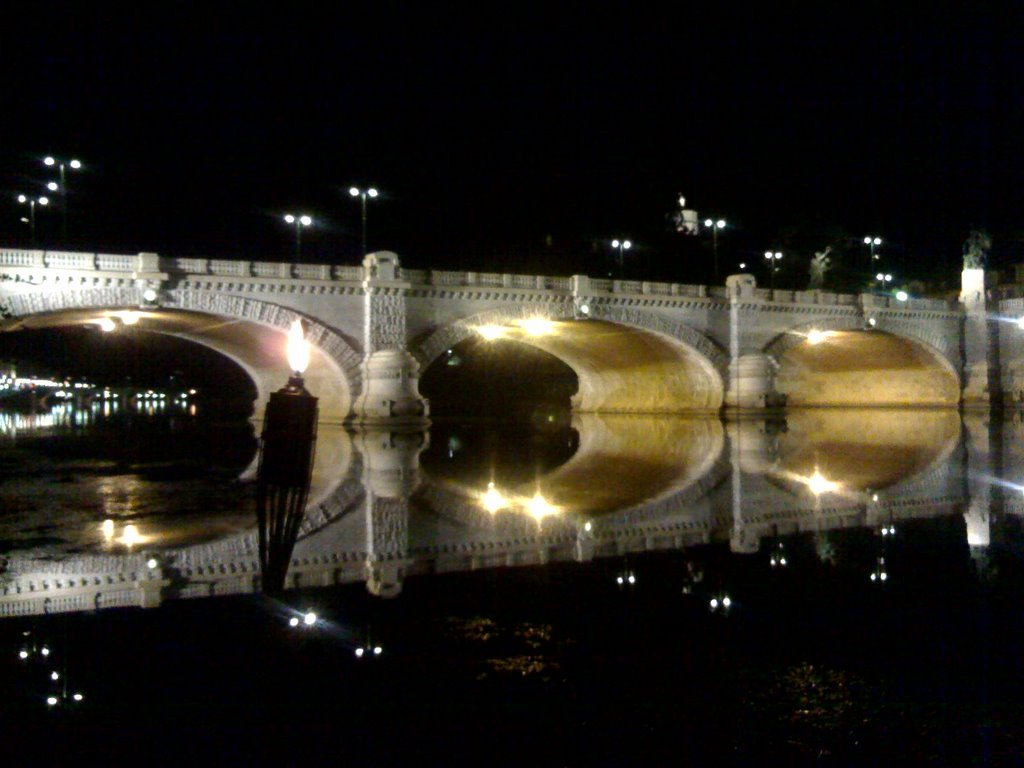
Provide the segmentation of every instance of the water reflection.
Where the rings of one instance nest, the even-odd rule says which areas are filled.
[[[320,430],[311,500],[288,574],[287,588],[363,581],[374,595],[397,596],[410,576],[472,569],[620,557],[643,552],[722,542],[738,553],[764,553],[765,568],[792,568],[786,537],[811,531],[819,558],[831,558],[828,531],[861,526],[876,533],[879,542],[895,536],[903,520],[946,515],[962,516],[963,542],[977,550],[990,544],[993,504],[1006,505],[1000,478],[1024,476],[1019,459],[1005,470],[1020,425],[1010,422],[994,438],[990,425],[946,411],[822,410],[789,413],[785,419],[658,418],[580,415],[538,431],[509,425],[439,425],[427,432]],[[198,477],[182,469],[182,454],[148,462],[88,464],[65,436],[29,455],[10,451],[2,460],[25,470],[19,482],[0,482],[0,495],[20,523],[2,530],[7,561],[0,616],[57,609],[78,610],[104,605],[152,605],[168,599],[255,591],[259,586],[250,477],[255,450],[251,425],[245,423],[246,449],[220,471],[218,492],[205,496],[202,481],[188,508],[166,513]],[[877,582],[891,578],[882,542],[868,570]],[[74,474],[66,498],[49,496],[60,473]],[[211,433],[184,430],[191,451]],[[635,571],[624,567],[622,587],[636,585]],[[83,487],[80,481],[90,467],[98,477]],[[32,474],[32,462],[42,462],[47,472]],[[728,595],[714,593],[720,610]]]

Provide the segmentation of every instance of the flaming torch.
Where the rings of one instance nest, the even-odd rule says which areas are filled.
[[[288,335],[287,356],[292,373],[285,387],[271,394],[265,412],[257,476],[257,513],[259,528],[259,550],[263,592],[267,594],[276,594],[283,591],[288,567],[302,520],[310,486],[317,426],[318,400],[306,390],[302,376],[310,361],[310,344],[304,339],[301,321],[295,320]]]

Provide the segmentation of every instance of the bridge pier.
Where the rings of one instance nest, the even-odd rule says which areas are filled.
[[[375,596],[389,598],[400,594],[406,569],[409,563],[408,501],[419,482],[419,455],[429,444],[428,433],[419,431],[399,432],[369,431],[359,434],[357,441],[363,460],[363,482],[366,490],[365,505],[366,533],[366,583],[368,591]]]
[[[984,408],[1001,403],[999,380],[998,347],[997,322],[989,318],[987,304],[986,271],[979,268],[970,269],[966,268],[962,271],[960,301],[964,311],[964,322],[962,334],[964,352],[962,402],[964,407]]]
[[[759,352],[736,356],[730,361],[728,389],[725,394],[725,404],[727,408],[756,409],[782,405],[780,396],[775,390],[775,377],[776,363],[769,355]]]
[[[419,364],[406,348],[407,338],[406,297],[410,285],[398,279],[398,257],[395,253],[381,252],[368,255],[364,260],[364,359],[362,365],[363,391],[354,403],[351,420],[358,425],[386,425],[427,422],[429,415],[429,406],[418,390]]]

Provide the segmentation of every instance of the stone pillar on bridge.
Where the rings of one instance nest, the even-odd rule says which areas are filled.
[[[747,349],[743,341],[743,303],[755,300],[756,283],[753,275],[730,275],[726,281],[730,302],[729,324],[730,342],[730,360],[727,389],[724,398],[726,407],[743,409],[762,408],[780,405],[779,397],[775,390],[775,379],[776,365],[773,359],[758,349]]]
[[[962,284],[960,300],[964,310],[964,328],[963,332],[964,358],[962,404],[966,407],[987,407],[1001,403],[998,331],[998,321],[989,317],[987,304],[986,271],[980,268],[965,268],[962,272]]]
[[[428,433],[419,431],[399,432],[374,430],[361,433],[356,441],[363,458],[363,481],[366,492],[365,504],[366,526],[366,582],[368,591],[379,597],[394,597],[400,593],[408,560],[408,536],[409,498],[419,483],[419,454],[429,445]]]
[[[726,407],[744,409],[769,407],[774,405],[777,397],[774,386],[776,365],[774,360],[766,354],[758,352],[740,355],[732,357],[729,368],[729,385],[725,398]]]
[[[429,415],[428,403],[418,392],[419,364],[407,350],[406,298],[410,285],[400,279],[398,256],[390,251],[368,254],[364,260],[364,358],[362,366],[362,392],[353,405],[352,421],[361,424],[392,424],[425,422]]]

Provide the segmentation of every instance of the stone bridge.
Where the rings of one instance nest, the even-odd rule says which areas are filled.
[[[981,270],[965,270],[961,300],[928,299],[761,289],[750,275],[733,275],[720,287],[639,281],[403,269],[392,252],[370,254],[361,267],[162,257],[155,254],[118,255],[0,249],[0,308],[4,330],[74,324],[132,325],[133,330],[169,334],[207,345],[238,363],[257,385],[257,414],[271,391],[284,383],[284,330],[299,317],[316,350],[306,377],[310,390],[320,397],[322,422],[383,425],[426,420],[429,408],[418,389],[418,375],[455,344],[505,340],[539,347],[565,362],[579,378],[574,410],[596,413],[685,413],[729,408],[756,409],[788,400],[788,405],[983,405],[1024,396],[1024,347],[1014,320],[1024,313],[1021,299],[994,300]]]

